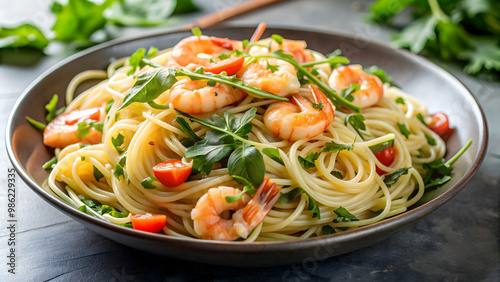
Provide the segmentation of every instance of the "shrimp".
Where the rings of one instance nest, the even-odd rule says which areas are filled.
[[[271,104],[266,111],[264,115],[264,122],[266,126],[275,136],[285,140],[294,141],[306,138],[310,139],[322,133],[333,121],[335,115],[334,112],[335,107],[331,105],[327,98],[323,93],[310,84],[309,86],[314,102],[316,106],[297,93],[290,98],[291,102],[279,102]]]
[[[46,127],[43,134],[43,141],[46,146],[57,148],[63,148],[72,144],[79,143],[85,143],[96,144],[101,141],[101,132],[90,126],[88,133],[84,136],[79,135],[79,123],[91,120],[98,121],[101,113],[101,108],[97,107],[95,108],[73,110],[69,112],[63,113],[50,122]]]
[[[175,83],[169,91],[169,101],[173,106],[175,108],[181,111],[192,114],[197,114],[211,112],[215,111],[221,108],[239,101],[247,96],[246,92],[221,83],[216,83],[214,87],[208,86],[207,81],[205,80],[193,80],[186,78]]]
[[[242,50],[242,43],[239,41],[222,38],[203,36],[191,36],[182,40],[176,45],[173,47],[170,59],[167,63],[167,67],[187,67],[193,69],[199,66],[209,65],[210,59],[215,59],[223,54],[230,54],[234,49]]]
[[[335,90],[340,93],[344,89],[348,88],[351,84],[356,83],[360,84],[360,89],[351,94],[354,99],[352,103],[360,107],[369,107],[374,105],[383,97],[383,85],[380,79],[374,75],[365,73],[360,65],[352,65],[350,66],[344,66],[334,69],[329,79],[329,85]]]
[[[311,51],[306,49],[307,45],[305,41],[298,41],[294,40],[282,39],[282,44],[280,44],[271,38],[267,38],[259,41],[253,46],[249,50],[249,54],[255,56],[261,55],[265,55],[269,53],[280,49],[284,51],[284,53],[292,55],[296,61],[300,64],[305,62],[314,61],[315,59]],[[271,41],[271,48],[268,47]]]
[[[226,186],[221,186],[209,189],[198,201],[191,213],[191,217],[194,222],[194,230],[202,239],[229,241],[235,240],[239,238],[247,238],[251,231],[260,224],[277,201],[280,195],[280,189],[276,187],[276,184],[269,181],[269,178],[266,177],[252,198],[246,193],[237,201],[230,203],[226,201],[226,196],[234,196],[241,193],[240,189]],[[227,211],[235,211],[231,219],[225,219],[220,215]]]
[[[237,74],[243,81],[245,83],[280,96],[287,96],[298,91],[300,87],[300,83],[296,75],[295,67],[289,63],[279,59],[269,58],[270,59],[261,60],[256,63],[253,63],[243,67]],[[274,72],[270,69],[277,68]]]

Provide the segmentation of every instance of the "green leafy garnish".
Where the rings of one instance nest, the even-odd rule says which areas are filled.
[[[426,126],[427,126],[427,124],[424,119],[423,115],[421,113],[417,113],[416,115],[417,119],[421,122]]]
[[[230,176],[238,182],[244,184],[244,187],[242,192],[234,196],[226,196],[225,198],[226,202],[231,203],[239,200],[243,195],[243,194],[248,193],[251,195],[253,195],[257,189],[245,178],[235,175]]]
[[[397,182],[400,176],[405,175],[409,172],[407,171],[412,167],[408,167],[406,168],[401,168],[389,174],[385,175],[383,180],[385,184],[389,187]]]
[[[324,225],[326,226],[322,226],[322,235],[327,235],[336,233],[335,229],[332,226],[328,225]]]
[[[343,97],[347,100],[351,102],[354,100],[352,94],[357,91],[361,88],[360,84],[356,83],[352,83],[348,88],[342,90],[341,95]]]
[[[230,175],[235,175],[246,179],[255,186],[259,186],[262,182],[264,178],[265,166],[261,153],[254,147],[254,143],[248,140],[247,134],[252,130],[251,120],[256,116],[256,108],[252,108],[238,118],[228,112],[224,112],[222,118],[215,114],[210,119],[200,120],[189,115],[178,111],[189,119],[213,130],[207,132],[204,138],[187,149],[184,158],[193,158],[193,168],[198,171],[208,175],[212,169],[213,165],[224,158],[229,156],[227,165]]]
[[[354,149],[354,145],[356,140],[355,139],[351,145],[348,145],[338,144],[333,141],[328,142],[324,144],[324,147],[320,149],[320,152],[325,152],[336,153],[345,150],[350,151]]]
[[[65,108],[65,107],[59,108],[61,109],[56,109],[57,104],[58,100],[58,96],[56,93],[49,102],[45,107],[45,108],[47,111],[48,112],[45,118],[47,123],[50,123],[52,120],[63,112],[64,112]]]
[[[4,27],[0,28],[0,48],[17,48],[28,47],[38,49],[42,51],[46,48],[49,43],[49,41],[39,29],[35,26],[31,24],[22,24],[16,27],[10,28]]]
[[[332,171],[329,173],[339,179],[343,179],[344,176],[343,176],[341,172],[337,171]]]
[[[466,145],[449,160],[445,162],[444,158],[441,158],[428,163],[423,163],[422,166],[426,171],[426,175],[424,179],[425,188],[427,189],[432,188],[436,188],[451,180],[451,175],[452,167],[453,163],[457,161],[460,156],[466,151],[473,141],[471,139]]]
[[[108,101],[105,107],[105,113],[107,114],[111,108],[114,103],[114,99],[112,99]]]
[[[333,221],[333,223],[345,222],[358,221],[359,221],[355,216],[350,213],[344,208],[341,205],[340,207],[334,210],[334,212],[337,216]],[[339,229],[344,231],[348,229],[348,227],[338,227]]]
[[[202,32],[200,28],[199,27],[195,27],[191,29],[192,34],[195,36],[201,36],[202,34]]]
[[[264,148],[262,151],[263,153],[273,160],[282,165],[284,165],[284,163],[280,156],[279,149],[275,148]]]
[[[148,177],[141,181],[141,185],[146,189],[154,189],[158,188],[152,183],[159,180],[154,177]]]
[[[120,176],[124,177],[124,171],[122,165],[118,164],[116,164],[115,167],[114,176],[119,180],[120,180]]]
[[[270,37],[279,44],[281,45],[283,42],[283,37],[279,35],[275,34],[274,34]]]
[[[280,196],[277,202],[280,203],[288,203],[293,201],[300,195],[304,193],[308,198],[308,210],[312,210],[313,214],[312,218],[316,218],[321,219],[320,214],[320,212],[318,204],[304,189],[300,187],[296,187],[287,193],[281,193],[280,191]]]
[[[393,139],[386,141],[373,145],[369,147],[371,151],[375,154],[381,152],[385,150],[389,147],[393,147],[394,145],[394,139]]]
[[[99,122],[92,120],[85,120],[79,123],[78,124],[77,132],[77,137],[79,140],[83,140],[90,132],[92,128],[102,133],[103,128],[103,124]]]
[[[301,64],[300,65],[305,68],[314,66],[320,64],[326,63],[330,64],[332,68],[336,68],[338,65],[343,64],[347,64],[350,62],[346,57],[340,56],[341,52],[339,49],[327,55],[327,60],[306,62]]]
[[[120,132],[116,138],[112,137],[111,140],[114,147],[118,153],[118,154],[122,154],[127,148],[127,146],[122,147],[122,146],[124,142],[124,137]]]
[[[53,165],[57,164],[57,159],[54,155],[50,160],[45,163],[44,164],[42,167],[44,169],[50,169],[54,166]]]
[[[397,126],[402,134],[404,135],[407,140],[408,138],[411,133],[407,128],[405,124],[399,123],[397,123]]]
[[[399,104],[405,105],[405,101],[404,98],[400,97],[396,98],[395,102]]]
[[[370,74],[376,75],[382,82],[383,83],[388,83],[393,84],[393,79],[392,77],[387,75],[385,71],[379,68],[378,66],[374,65],[363,69],[364,72]]]
[[[102,178],[104,177],[104,176],[101,171],[99,171],[94,165],[93,167],[93,175],[96,181],[98,181]]]
[[[309,169],[315,167],[315,162],[319,157],[320,153],[318,152],[310,152],[305,158],[301,156],[298,156],[298,160],[301,165],[302,165],[304,169]]]
[[[323,108],[323,102],[321,101],[318,103],[311,103],[313,108],[316,109],[320,110],[320,112]]]
[[[46,125],[34,120],[29,117],[26,116],[25,118],[28,123],[35,128],[39,130],[44,131],[46,127]]]
[[[99,215],[109,214],[110,215],[116,218],[124,218],[128,216],[130,214],[127,212],[119,212],[114,209],[114,208],[107,205],[101,204],[99,201],[95,200],[86,199],[82,196],[80,194],[79,199],[85,204],[81,206],[77,209],[79,210],[90,215],[94,216],[94,214],[87,209],[89,208],[91,209]]]
[[[432,146],[436,145],[436,140],[433,138],[427,135],[425,135],[426,139],[427,139],[427,143]]]
[[[364,141],[364,136],[370,136],[370,135],[360,132],[366,130],[366,125],[365,127],[364,121],[365,119],[363,115],[359,114],[348,114],[347,116],[346,114],[344,121],[344,125],[350,124],[353,128]]]
[[[266,65],[266,69],[271,71],[273,73],[277,71],[279,67],[279,65],[272,65],[268,63],[270,62],[266,61],[267,67]]]

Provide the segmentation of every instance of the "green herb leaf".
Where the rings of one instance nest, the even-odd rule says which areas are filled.
[[[114,147],[118,153],[118,154],[122,154],[126,149],[127,151],[127,146],[123,147],[122,146],[124,142],[124,137],[120,132],[116,138],[112,137],[111,140]]]
[[[329,173],[339,179],[343,179],[344,176],[343,176],[341,172],[337,171],[332,171]]]
[[[332,226],[328,225],[324,225],[326,226],[322,226],[322,235],[328,235],[336,233],[335,229]]]
[[[323,103],[321,100],[320,103],[311,103],[313,108],[316,109],[318,109],[320,112],[323,108]]]
[[[101,181],[99,180],[105,176],[94,166],[93,167],[93,175],[96,181]]]
[[[417,113],[416,115],[417,119],[421,122],[426,126],[427,126],[427,124],[424,119],[423,115],[421,113]]]
[[[399,98],[396,98],[395,102],[399,104],[405,105],[405,100],[401,97],[397,97]]]
[[[327,59],[325,60],[318,61],[306,62],[299,65],[305,68],[311,67],[316,65],[326,63],[330,64],[331,68],[335,68],[339,66],[337,65],[343,64],[347,64],[350,62],[346,57],[340,56],[342,50],[338,49],[333,52],[327,55]]]
[[[50,160],[45,163],[44,164],[42,167],[44,169],[52,169],[52,168],[56,163],[57,165],[57,159],[54,155]]]
[[[383,83],[388,83],[393,84],[393,79],[390,75],[389,77],[386,72],[375,65],[368,67],[363,69],[364,72],[370,74],[376,75],[382,82]]]
[[[305,158],[301,156],[298,156],[298,160],[301,165],[302,165],[304,169],[309,169],[315,167],[315,162],[319,157],[320,153],[318,152],[310,152]]]
[[[49,102],[45,107],[45,108],[47,111],[48,112],[45,118],[47,123],[49,123],[58,115],[56,112],[56,108],[58,100],[58,96],[56,93]]]
[[[407,140],[408,138],[411,133],[407,128],[405,124],[397,123],[397,125],[400,131],[405,137]]]
[[[263,153],[273,160],[280,164],[284,166],[284,163],[280,156],[279,149],[275,148],[264,148],[262,151]]]
[[[146,50],[143,48],[139,48],[131,55],[128,61],[129,65],[133,68],[127,72],[127,75],[131,75],[135,73],[136,69],[139,67],[142,62],[142,60],[144,57],[146,53]]]
[[[386,141],[373,145],[369,147],[371,151],[375,154],[381,152],[385,150],[389,147],[393,147],[394,145],[394,139],[393,139]]]
[[[158,188],[153,184],[153,182],[158,181],[155,177],[148,177],[141,181],[141,185],[146,189],[154,189]]]
[[[459,58],[464,60],[468,60],[469,62],[465,67],[465,71],[471,74],[476,74],[482,69],[491,70],[495,70],[500,71],[500,47],[497,40],[481,39],[477,39],[472,41],[473,49],[461,52],[458,56]]]
[[[178,117],[176,118],[177,124],[178,122],[181,127],[181,130],[186,134],[189,139],[196,142],[202,140],[193,130],[189,124],[184,118]]]
[[[35,26],[31,24],[22,24],[18,26],[11,28],[0,28],[0,48],[16,48],[29,47],[37,49],[42,51],[49,45],[49,41],[39,29]]]
[[[350,213],[344,208],[340,206],[340,207],[334,210],[334,213],[338,216],[332,221],[335,223],[344,222],[359,221],[355,216]],[[338,229],[344,230],[348,229],[346,228],[340,228]]]
[[[103,128],[103,124],[93,120],[85,120],[79,123],[78,124],[77,132],[77,137],[79,140],[83,140],[90,132],[92,128],[93,128],[98,131],[102,132]]]
[[[44,131],[46,127],[47,126],[26,116],[25,118],[28,123],[35,128],[41,131]]]
[[[124,177],[124,172],[123,168],[120,164],[116,164],[115,167],[114,176],[119,180],[120,180],[120,176]]]
[[[159,69],[150,70],[138,76],[137,81],[127,95],[125,96],[124,101],[120,108],[117,110],[120,110],[131,104],[135,102],[143,103],[147,102],[147,103],[151,102],[158,97],[164,92],[172,87],[177,81],[177,80],[173,71],[165,68],[157,68]]]
[[[344,125],[350,124],[353,128],[364,141],[364,136],[370,136],[370,135],[360,132],[366,130],[366,125],[365,127],[364,121],[365,119],[363,115],[359,114],[348,114],[347,116],[346,114],[344,121]]]
[[[320,149],[320,152],[325,152],[336,153],[345,150],[350,151],[354,149],[354,147],[355,139],[354,142],[350,145],[348,145],[338,144],[333,141],[328,142],[324,144],[324,147]]]
[[[195,36],[201,36],[202,34],[202,32],[200,28],[199,27],[195,27],[191,29],[192,34]]]
[[[279,65],[272,65],[268,63],[270,62],[266,61],[267,67],[266,65],[266,69],[271,71],[273,73],[277,71],[279,67]]]
[[[380,0],[375,2],[373,6],[370,8],[371,16],[371,20],[375,22],[383,24],[387,23],[397,14],[402,10],[412,4],[415,0]]]
[[[361,88],[360,84],[356,83],[352,83],[348,88],[342,90],[341,95],[343,97],[347,100],[351,102],[354,100],[352,94],[357,91]]]
[[[283,42],[283,37],[279,35],[275,34],[274,34],[270,37],[279,44],[281,45]]]
[[[412,53],[417,53],[421,52],[429,41],[433,41],[436,39],[436,35],[435,31],[438,20],[435,16],[430,15],[430,16],[419,19],[406,26],[399,34],[393,36],[393,41],[397,47],[410,49]]]
[[[433,146],[436,145],[436,140],[433,138],[427,135],[425,135],[426,138],[429,145]]]
[[[234,196],[226,196],[225,198],[226,202],[231,203],[237,201],[246,193],[248,193],[253,196],[253,195],[257,189],[253,186],[253,185],[247,178],[241,177],[237,175],[231,175],[231,177],[237,181],[239,183],[244,184],[244,187],[242,192]]]
[[[281,193],[280,191],[280,196],[277,202],[280,203],[288,203],[294,201],[297,197],[303,193],[307,195],[308,197],[308,210],[312,210],[313,212],[313,218],[317,218],[320,219],[320,212],[319,207],[317,203],[305,190],[300,187],[296,187],[287,193]]]
[[[265,165],[261,154],[254,146],[244,143],[243,143],[233,151],[230,156],[228,162],[228,166],[229,174],[239,176],[250,181],[254,186],[258,186],[262,183],[264,179],[265,169]],[[242,184],[238,178],[234,179],[241,184]]]
[[[385,184],[389,187],[397,182],[400,176],[408,174],[408,170],[412,167],[409,167],[405,168],[401,168],[389,174],[385,175],[383,180]]]
[[[105,108],[105,113],[107,114],[111,108],[114,103],[114,99],[112,99],[108,101]]]

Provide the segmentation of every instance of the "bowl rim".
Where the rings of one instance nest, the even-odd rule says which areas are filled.
[[[12,136],[14,132],[13,123],[17,109],[33,88],[53,72],[59,68],[89,54],[115,46],[152,37],[169,36],[173,34],[189,32],[185,30],[173,28],[164,28],[138,35],[128,36],[105,42],[76,53],[62,60],[39,75],[23,92],[16,101],[9,115],[6,128],[6,143],[7,153],[18,174],[31,189],[47,202],[65,214],[113,232],[119,232],[126,236],[131,236],[152,241],[168,241],[179,244],[191,244],[195,242],[198,248],[208,250],[215,250],[221,247],[238,248],[238,251],[247,253],[280,251],[292,248],[296,250],[303,249],[308,249],[312,247],[338,244],[363,238],[382,231],[388,231],[412,222],[433,211],[461,191],[477,172],[486,155],[488,140],[488,129],[484,111],[476,98],[468,88],[455,76],[428,59],[405,50],[393,48],[388,44],[363,38],[354,38],[363,42],[380,48],[389,49],[413,60],[419,61],[434,71],[451,78],[467,91],[477,107],[483,129],[478,152],[472,166],[468,169],[457,183],[448,190],[420,206],[408,210],[403,213],[372,224],[330,235],[290,241],[253,242],[249,243],[239,242],[214,241],[191,238],[180,238],[143,232],[106,222],[81,212],[67,204],[61,199],[50,194],[37,184],[29,175],[16,158],[12,144]],[[296,31],[353,39],[350,35],[318,29],[313,30],[308,28],[285,25],[269,25],[267,30],[283,30],[291,32]],[[231,23],[203,29],[208,32],[215,30],[245,28],[254,28],[254,26]]]

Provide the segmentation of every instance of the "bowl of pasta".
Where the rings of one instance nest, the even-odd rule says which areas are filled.
[[[415,55],[380,44],[342,35],[295,29],[228,26],[219,28],[154,34],[104,43],[67,58],[34,81],[19,98],[9,118],[6,137],[8,154],[20,176],[36,193],[53,206],[96,232],[125,245],[152,253],[212,264],[265,266],[298,262],[308,258],[321,259],[346,253],[386,239],[433,211],[457,194],[473,177],[484,158],[487,145],[486,121],[478,102],[458,80],[432,63]]]

